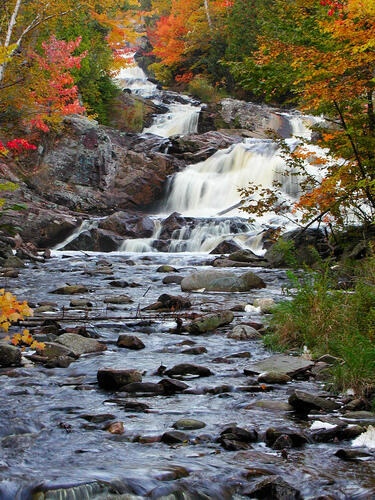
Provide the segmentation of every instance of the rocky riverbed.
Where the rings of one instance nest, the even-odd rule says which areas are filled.
[[[374,468],[375,456],[369,448],[354,448],[351,442],[375,421],[374,415],[363,411],[360,401],[346,395],[333,396],[326,392],[323,381],[331,360],[327,358],[314,363],[293,353],[275,355],[265,350],[262,340],[266,327],[270,300],[279,301],[286,278],[284,270],[253,267],[257,279],[250,282],[247,268],[215,269],[207,266],[207,254],[105,254],[58,252],[44,263],[34,263],[2,281],[6,288],[35,307],[35,317],[25,322],[35,338],[46,343],[45,351],[23,353],[22,366],[1,368],[2,403],[0,410],[0,499],[134,499],[138,498],[171,499],[227,499],[256,498],[279,499],[367,499],[375,496]],[[212,272],[221,274],[220,291],[207,291],[207,279],[213,279]],[[223,291],[226,287],[245,280],[248,286],[244,292]],[[206,282],[197,292],[194,283],[204,278]]]

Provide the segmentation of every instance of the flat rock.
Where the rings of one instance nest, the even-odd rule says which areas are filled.
[[[184,363],[176,365],[170,369],[165,372],[166,375],[173,378],[176,377],[182,377],[191,375],[201,377],[207,377],[212,375],[212,372],[206,367],[193,364]]]
[[[45,342],[43,350],[37,350],[38,354],[50,359],[61,357],[72,357],[76,358],[78,356],[74,354],[71,348],[64,345],[60,343],[54,342]]]
[[[121,391],[125,393],[130,393],[134,394],[138,393],[143,394],[153,394],[160,395],[165,393],[164,387],[160,384],[153,383],[149,382],[141,382],[136,381],[125,385],[121,387]]]
[[[183,276],[175,275],[167,275],[162,279],[163,284],[180,284],[184,278]]]
[[[200,429],[205,427],[207,425],[203,422],[198,420],[185,418],[186,419],[181,419],[176,422],[172,425],[172,427],[178,430],[195,430]]]
[[[260,374],[257,379],[259,383],[276,384],[285,384],[291,381],[291,377],[289,377],[289,375],[275,371],[268,371],[270,372],[265,372]]]
[[[117,296],[107,297],[104,299],[104,303],[109,304],[115,304],[119,305],[132,303],[134,301],[127,295],[121,295]]]
[[[281,354],[277,354],[256,363],[249,365],[245,370],[245,374],[259,374],[272,371],[282,374],[286,374],[292,377],[302,372],[309,370],[314,364],[312,361],[299,357],[288,356]]]
[[[88,292],[88,288],[86,286],[82,285],[69,285],[62,287],[58,288],[51,292],[51,293],[55,294],[66,295],[80,294]]]
[[[107,390],[118,390],[119,388],[135,382],[142,382],[142,375],[138,370],[130,369],[103,368],[103,369],[98,370],[97,375],[98,382],[100,387]]]
[[[66,347],[72,351],[75,356],[79,356],[83,354],[89,353],[102,352],[108,348],[103,344],[94,339],[84,337],[80,335],[73,333],[66,333],[58,337],[56,343],[60,344]]]

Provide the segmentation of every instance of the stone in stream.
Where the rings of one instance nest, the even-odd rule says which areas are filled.
[[[268,371],[270,372],[265,372],[260,374],[258,377],[257,381],[260,383],[275,384],[285,384],[291,381],[291,376],[290,378],[287,374],[276,372],[278,371]]]
[[[261,312],[264,314],[272,313],[272,311],[276,304],[274,300],[271,298],[259,298],[254,300],[253,305],[255,307],[260,308]]]
[[[149,382],[135,381],[124,385],[120,387],[121,392],[135,394],[139,393],[142,394],[147,394],[164,395],[165,391],[163,385]]]
[[[116,345],[121,348],[124,348],[132,350],[140,350],[145,348],[145,344],[142,341],[142,340],[135,336],[129,335],[121,334],[118,338]]]
[[[42,305],[44,306],[40,306],[34,309],[34,314],[42,314],[48,312],[57,312],[59,311],[58,307],[50,305]]]
[[[341,407],[339,404],[335,402],[304,391],[299,390],[295,390],[290,396],[288,402],[293,408],[296,412],[302,415],[306,415],[312,410],[318,410],[333,411]]]
[[[106,430],[112,434],[118,435],[122,435],[125,431],[123,422],[119,421],[118,422],[114,422],[108,425],[108,427],[106,427]]]
[[[282,374],[286,374],[292,377],[308,370],[314,365],[314,363],[301,357],[296,357],[280,354],[276,354],[256,363],[249,365],[244,371],[246,375],[260,374],[264,372],[274,371]]]
[[[79,307],[88,308],[92,308],[93,306],[93,305],[89,300],[85,299],[72,299],[70,302],[70,307],[79,308]]]
[[[214,330],[219,327],[226,325],[233,321],[234,317],[233,313],[230,311],[222,311],[224,312],[205,315],[198,318],[191,322],[186,328],[189,333],[194,334],[201,334],[210,331]]]
[[[62,287],[58,288],[51,292],[50,293],[63,295],[67,295],[80,294],[88,292],[88,288],[86,286],[82,285],[69,285]]]
[[[168,431],[161,436],[161,441],[167,444],[173,445],[174,444],[181,444],[185,442],[188,442],[189,438],[188,435],[183,432],[179,431]]]
[[[170,369],[165,372],[166,375],[173,378],[176,377],[183,377],[191,375],[201,377],[208,377],[214,374],[206,367],[201,366],[193,364],[184,363],[176,365]]]
[[[158,384],[162,386],[164,390],[165,394],[170,395],[180,392],[182,392],[188,389],[189,389],[189,385],[181,381],[173,379],[165,378],[158,383]]]
[[[20,349],[12,345],[1,342],[0,345],[0,366],[5,367],[16,366],[20,366],[22,357]]]
[[[73,358],[79,357],[73,352],[71,348],[60,343],[54,342],[45,342],[44,349],[37,349],[37,353],[49,359],[57,358],[63,356],[67,356]]]
[[[107,304],[112,304],[119,305],[132,303],[134,301],[127,295],[118,295],[120,296],[115,296],[107,297],[104,299],[104,303]]]
[[[23,268],[25,267],[25,263],[18,257],[14,255],[12,255],[8,257],[7,258],[3,264],[3,267],[6,268],[10,268],[14,269],[14,268],[18,269]]]
[[[108,368],[98,369],[97,376],[98,383],[101,388],[108,390],[118,390],[119,388],[135,382],[142,382],[142,377],[141,373],[137,370],[133,369],[122,369]]]
[[[370,453],[368,449],[364,448],[365,449],[340,449],[334,454],[339,458],[345,461],[363,462],[364,461],[375,461],[375,454]]]
[[[172,425],[172,427],[178,430],[197,430],[206,427],[206,424],[203,422],[198,420],[185,418],[186,419],[181,419],[176,422]]]
[[[163,284],[180,284],[184,278],[183,276],[175,275],[167,275],[162,279]]]
[[[301,431],[287,428],[275,428],[271,427],[266,430],[265,437],[265,441],[268,446],[278,450],[274,446],[278,439],[283,436],[287,436],[290,440],[293,447],[300,447],[308,442],[307,436]]]
[[[255,253],[248,249],[241,249],[232,253],[228,256],[228,259],[235,262],[246,263],[257,263],[262,262],[265,260],[263,258],[255,254]]]
[[[214,255],[223,254],[229,254],[233,252],[235,252],[241,249],[240,245],[238,245],[235,241],[231,239],[232,240],[225,240],[220,243],[210,252],[209,253]]]
[[[182,354],[195,355],[199,355],[207,353],[207,349],[203,346],[195,346],[197,347],[192,347],[181,351]]]
[[[179,271],[175,268],[171,266],[167,265],[162,265],[157,268],[156,272],[163,273],[177,272]]]
[[[102,352],[108,349],[105,344],[101,343],[94,339],[87,338],[77,334],[73,333],[65,333],[57,338],[56,343],[60,344],[66,347],[72,351],[77,357],[83,354],[89,353],[93,353]]]
[[[129,283],[127,281],[123,280],[113,280],[109,282],[109,284],[110,286],[116,288],[125,288],[129,287]]]
[[[250,404],[245,407],[246,410],[257,409],[261,409],[265,410],[278,412],[287,411],[292,411],[293,407],[289,404],[283,401],[271,400],[259,400],[255,402]]]
[[[91,423],[100,423],[107,422],[116,418],[115,415],[111,414],[80,414],[79,417]]]
[[[242,491],[242,495],[247,496],[251,498],[273,500],[302,500],[303,498],[300,492],[293,486],[286,482],[279,476],[275,475],[262,480],[255,485],[249,487]]]
[[[266,285],[262,279],[252,272],[250,271],[240,276],[228,271],[210,270],[206,271],[200,271],[192,274],[184,278],[181,283],[181,289],[184,291],[198,291],[196,290],[213,291],[242,292],[266,287]]]
[[[192,304],[191,304],[190,300],[184,297],[180,296],[174,296],[167,294],[162,294],[158,299],[158,301],[144,308],[143,310],[149,310],[170,311],[174,311],[186,309],[190,308]]]
[[[229,426],[221,432],[219,440],[223,448],[229,451],[237,451],[251,448],[251,443],[257,442],[258,438],[258,434],[256,430],[249,431],[245,429],[235,426]]]
[[[232,331],[227,334],[228,338],[242,341],[249,340],[257,339],[261,338],[261,336],[259,332],[254,328],[250,326],[246,325],[238,325],[234,327]]]

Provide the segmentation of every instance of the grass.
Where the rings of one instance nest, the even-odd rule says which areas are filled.
[[[326,264],[322,264],[319,270],[307,270],[304,274],[290,271],[291,286],[285,291],[289,298],[276,307],[270,324],[271,332],[266,338],[266,342],[269,347],[281,349],[307,347],[315,358],[328,353],[344,361],[333,367],[333,381],[337,390],[354,389],[358,395],[367,392],[370,387],[375,386],[375,257],[372,256],[353,268],[353,287],[350,291],[337,289],[338,275]]]

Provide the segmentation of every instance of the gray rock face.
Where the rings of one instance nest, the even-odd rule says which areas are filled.
[[[253,289],[264,288],[266,285],[262,279],[250,271],[240,276],[228,271],[209,270],[197,272],[189,276],[185,277],[181,283],[181,289],[184,291],[194,291],[198,290],[213,291],[244,292]]]
[[[306,360],[302,358],[284,355],[274,355],[264,360],[250,365],[246,368],[245,373],[252,373],[259,374],[265,372],[270,372],[275,371],[281,374],[286,374],[292,377],[297,374],[305,371],[311,368],[314,364],[312,361]]]
[[[21,351],[15,346],[0,342],[0,366],[4,367],[17,366],[21,365]]]
[[[83,354],[88,353],[101,352],[107,349],[105,345],[101,343],[94,339],[87,338],[77,334],[71,333],[66,333],[60,336],[59,336],[56,342],[68,348],[73,352],[75,356],[79,356]]]

